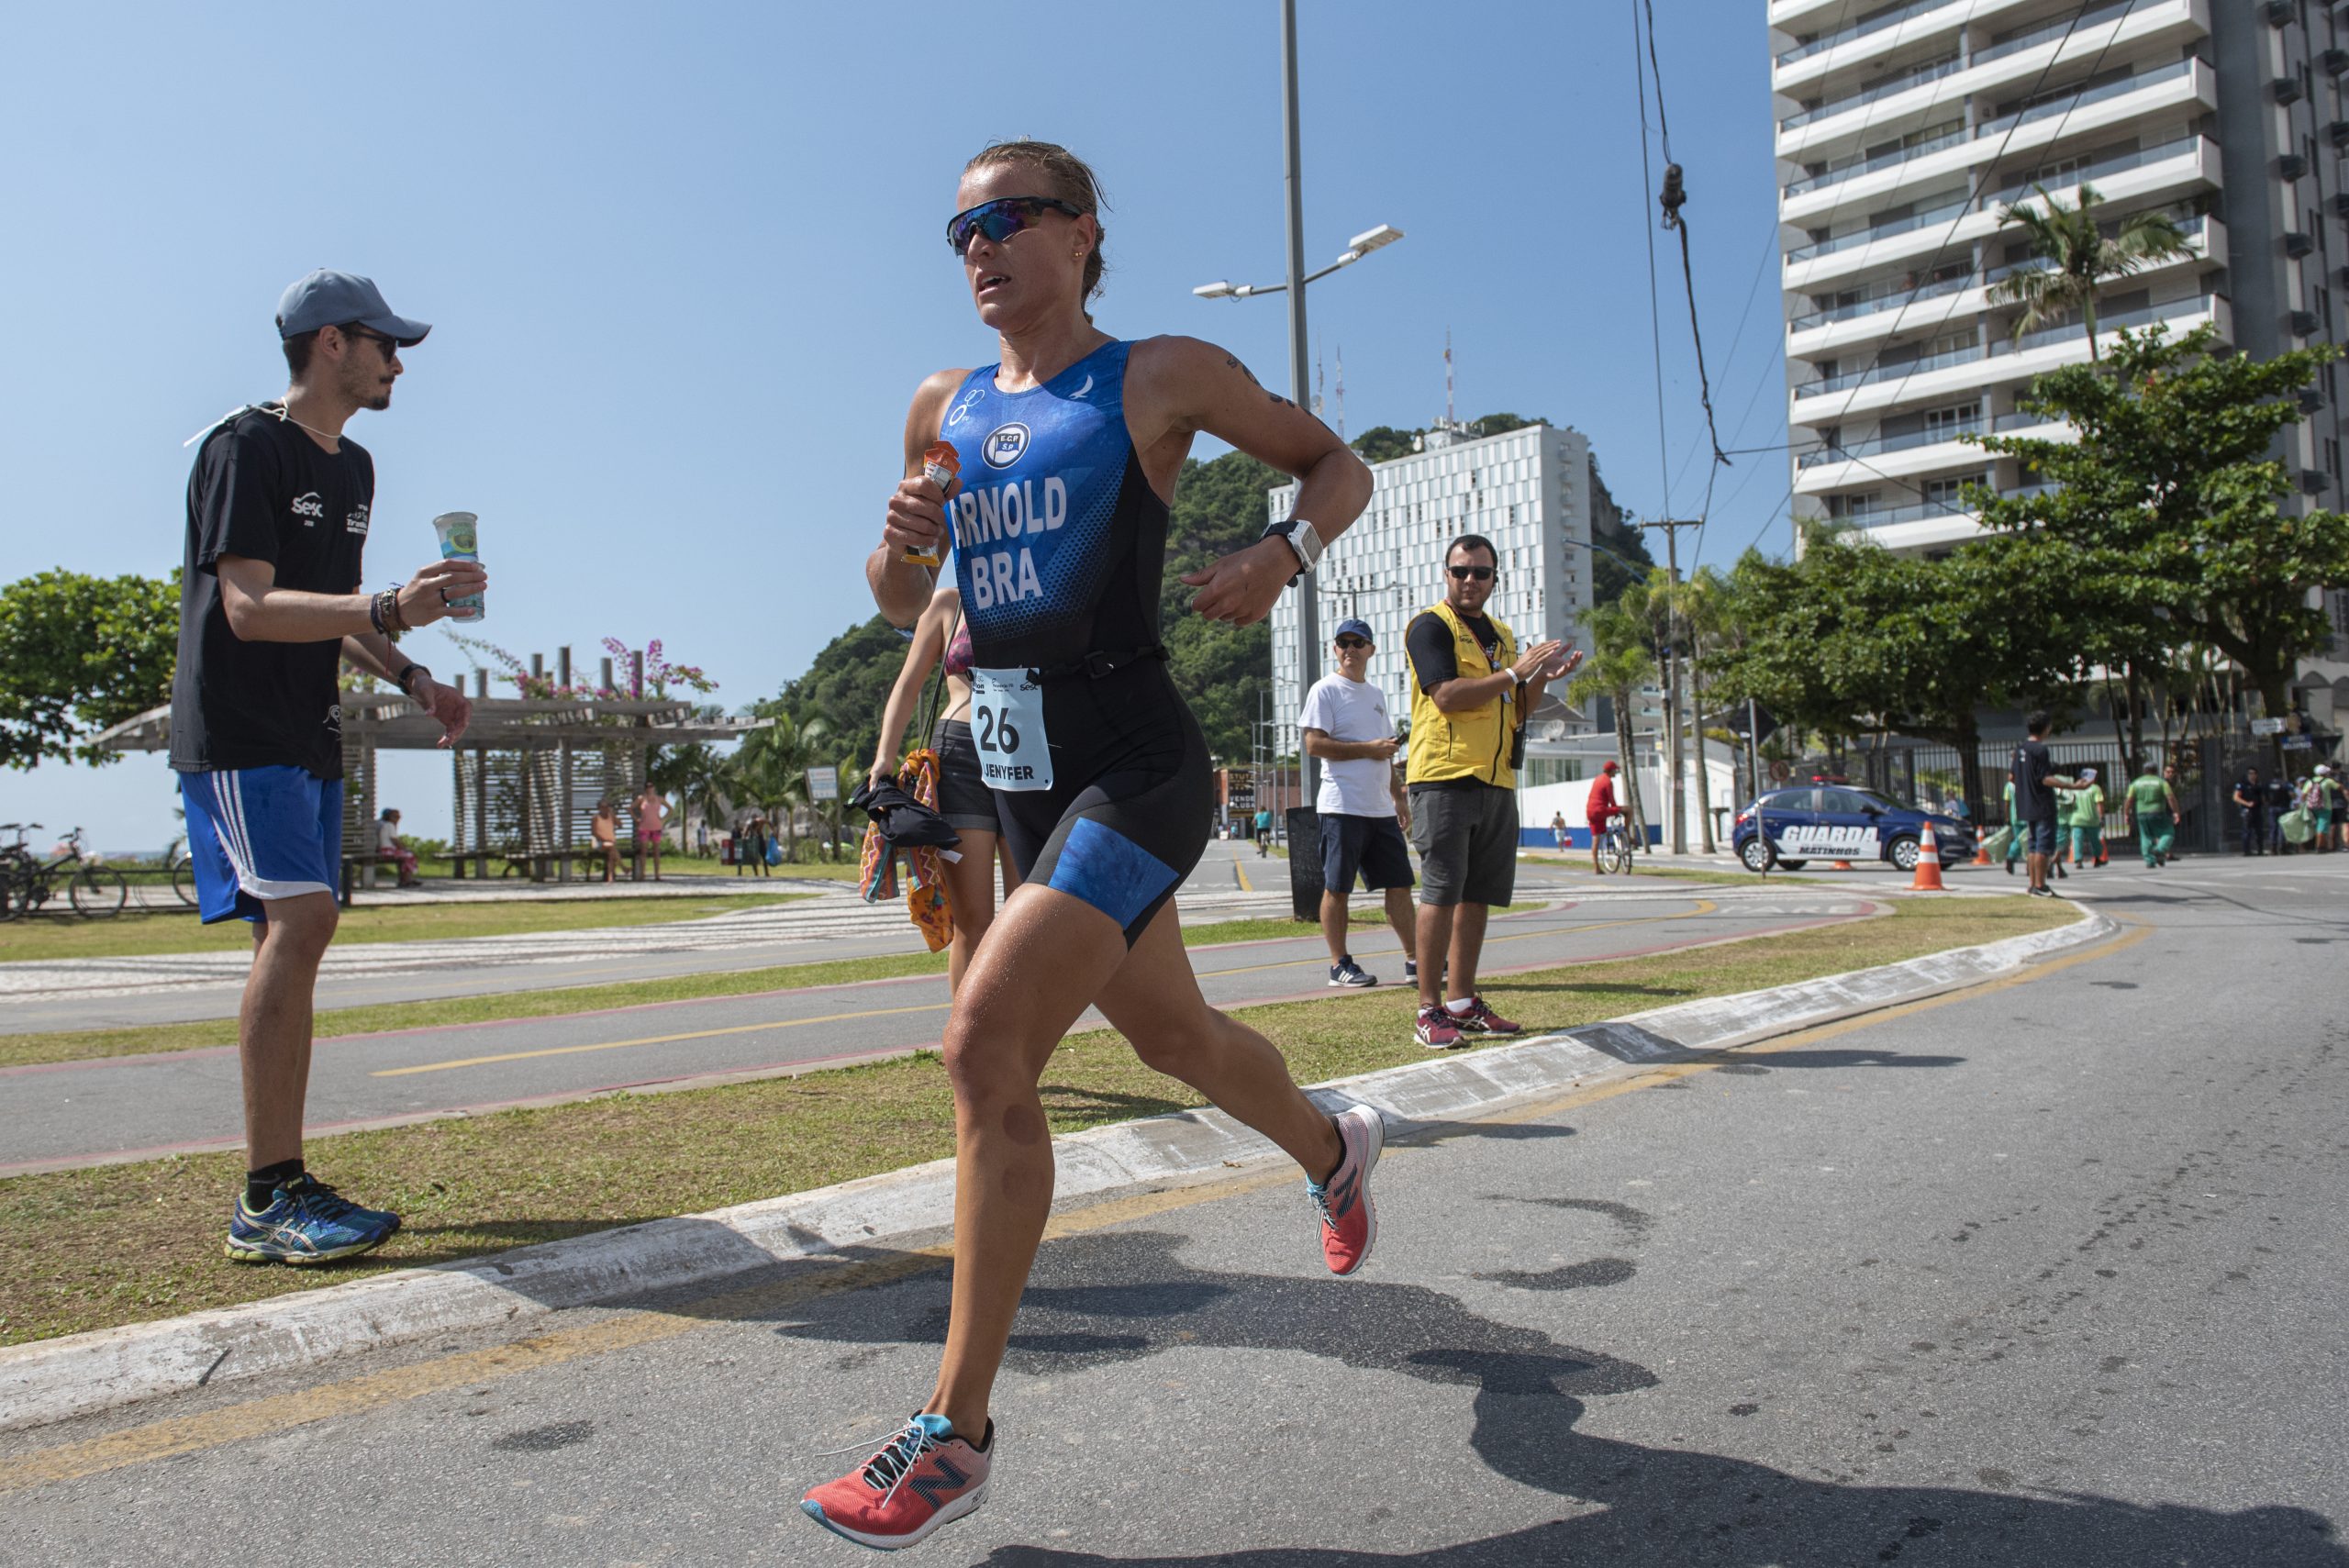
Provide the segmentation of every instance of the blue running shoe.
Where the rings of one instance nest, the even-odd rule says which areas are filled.
[[[276,1186],[269,1207],[254,1212],[240,1195],[233,1208],[226,1253],[233,1261],[308,1265],[362,1254],[380,1246],[401,1228],[398,1214],[367,1209],[341,1196],[306,1173]]]

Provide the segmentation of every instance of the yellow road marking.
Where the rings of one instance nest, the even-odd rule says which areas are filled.
[[[674,1338],[712,1322],[760,1318],[777,1310],[840,1293],[886,1284],[942,1266],[952,1257],[949,1244],[845,1262],[811,1276],[718,1295],[667,1311],[626,1311],[602,1321],[192,1415],[164,1418],[95,1438],[0,1460],[0,1493],[69,1480],[254,1439],[331,1418],[356,1414],[453,1388]],[[1520,1124],[1710,1069],[1737,1055],[1780,1051],[2018,984],[2122,951],[2152,934],[2152,928],[2122,916],[2134,929],[2111,940],[1997,979],[1798,1032],[1708,1062],[1668,1064],[1480,1120],[1497,1125]],[[1134,1195],[1052,1217],[1045,1229],[1048,1241],[1290,1183],[1295,1173],[1284,1168],[1172,1190]]]
[[[1235,856],[1233,862],[1233,868],[1241,888],[1244,892],[1253,893],[1252,884],[1246,873],[1243,863]]]
[[[715,1038],[752,1032],[950,1009],[952,1003],[941,1003],[849,1012],[802,1018],[790,1018],[603,1042],[595,1042],[491,1054],[371,1071],[371,1077],[405,1076],[529,1060]],[[1511,934],[1488,939],[1486,946],[1547,937],[1698,917],[1716,911],[1720,907],[1709,900],[1697,899],[1695,908],[1678,915],[1648,917]],[[1321,960],[1315,958],[1208,971],[1205,977],[1243,974],[1286,968],[1318,966]]]
[[[949,1009],[951,1003],[943,1003],[852,1012],[801,1018],[784,1019],[615,1041],[592,1043],[502,1053],[374,1071],[369,1075],[385,1078],[533,1059],[718,1037],[763,1030]]]

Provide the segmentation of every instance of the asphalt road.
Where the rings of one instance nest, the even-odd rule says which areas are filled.
[[[306,1109],[312,1132],[407,1118],[563,1100],[612,1090],[832,1064],[936,1045],[950,1005],[944,977],[930,975],[527,1019],[329,1038],[317,1046]],[[234,1145],[241,1139],[240,1067],[234,1047],[0,1069],[0,1173]],[[1632,954],[1859,917],[1878,906],[1845,892],[1757,886],[1719,890],[1650,881],[1552,901],[1495,919],[1486,938],[1489,973]],[[1319,936],[1194,949],[1192,957],[1208,996],[1221,1006],[1328,995],[1326,952]],[[1399,943],[1383,927],[1354,942],[1357,957],[1392,984],[1400,983]],[[1411,999],[1395,990],[1398,1036],[1411,1029]],[[829,944],[799,956],[834,957]]]
[[[920,1550],[917,1562],[1036,1568],[1142,1562],[1163,1568],[1501,1568],[1564,1562],[1596,1568],[2349,1568],[2343,1212],[2349,1207],[2349,1036],[2337,1006],[2349,860],[2109,874],[2092,892],[2144,930],[2018,980],[1816,1032],[1605,1097],[1589,1094],[1394,1149],[1376,1179],[1382,1239],[1364,1276],[1328,1278],[1296,1183],[1253,1176],[1074,1212],[1044,1249],[998,1395],[999,1457],[988,1506]],[[1,1561],[31,1564],[802,1564],[866,1561],[796,1514],[799,1490],[847,1463],[817,1452],[881,1433],[924,1396],[942,1325],[946,1279],[934,1268],[862,1286],[890,1257],[808,1265],[668,1316],[570,1312],[521,1354],[482,1337],[0,1440]]]

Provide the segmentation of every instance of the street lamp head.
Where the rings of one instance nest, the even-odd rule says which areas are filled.
[[[1350,239],[1349,250],[1358,256],[1384,247],[1405,237],[1404,232],[1388,225],[1383,224]]]
[[[1227,297],[1233,295],[1235,292],[1232,285],[1227,281],[1219,281],[1195,287],[1191,292],[1198,297],[1208,299]]]

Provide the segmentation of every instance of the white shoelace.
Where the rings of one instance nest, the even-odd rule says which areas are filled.
[[[867,1473],[876,1469],[892,1477],[884,1494],[883,1504],[888,1503],[923,1455],[941,1442],[918,1418],[909,1419],[861,1469]],[[867,1449],[868,1442],[862,1441],[829,1451],[819,1451],[816,1457],[827,1457]],[[886,1467],[892,1459],[897,1460],[894,1475]]]

